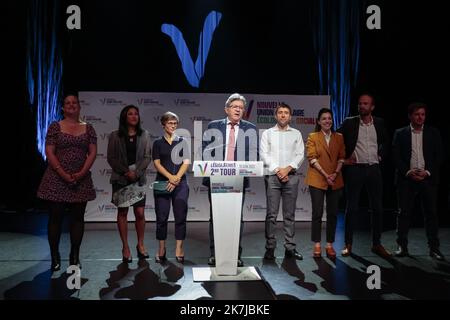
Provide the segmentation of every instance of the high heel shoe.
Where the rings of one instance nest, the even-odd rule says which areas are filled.
[[[180,263],[184,263],[184,256],[176,256],[176,261]]]
[[[141,259],[147,259],[149,258],[149,254],[146,252],[141,253],[139,250],[139,248],[140,247],[136,246],[137,254],[138,258]]]
[[[125,263],[132,263],[132,256],[130,251],[128,247],[129,246],[122,248],[122,262]],[[126,254],[127,253],[129,254]]]
[[[127,257],[123,256],[122,261],[124,263],[132,263],[132,258],[131,256]]]
[[[156,255],[155,260],[155,262],[160,263],[161,263],[167,260],[166,255],[166,250],[164,250],[164,255],[162,256]]]
[[[58,253],[54,254],[52,254],[51,261],[51,271],[59,271],[61,268],[61,263],[60,254]]]

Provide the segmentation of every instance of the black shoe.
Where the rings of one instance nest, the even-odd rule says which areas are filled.
[[[74,265],[78,267],[80,269],[82,269],[82,266],[78,257],[74,257],[70,256],[69,259],[69,264],[70,266]]]
[[[131,256],[127,257],[123,256],[122,261],[122,262],[127,263],[132,263],[132,258]]]
[[[215,266],[215,258],[214,256],[210,256],[208,260],[208,265],[213,266]]]
[[[141,253],[139,250],[138,246],[136,246],[137,254],[138,258],[141,259],[147,259],[149,258],[149,254],[146,252]]]
[[[394,252],[395,257],[405,257],[409,256],[409,254],[408,250],[406,246],[399,246],[397,251]]]
[[[296,249],[292,249],[294,250],[285,250],[285,257],[288,258],[294,258],[298,260],[303,260],[303,256],[299,253],[298,253]]]
[[[155,258],[155,262],[160,263],[165,262],[167,260],[166,255],[166,249],[164,252],[164,255],[162,256],[157,255]]]
[[[237,263],[237,267],[243,267],[244,265],[243,261],[239,258],[238,257]]]
[[[53,255],[52,254],[51,261],[51,271],[59,271],[61,268],[61,262],[60,255],[61,254],[57,253]]]
[[[268,248],[270,249],[266,249],[266,251],[264,255],[264,259],[267,260],[275,260],[274,252],[274,248]]]
[[[184,263],[184,256],[176,256],[176,261],[180,263]]]
[[[445,258],[442,253],[441,253],[439,249],[435,248],[434,249],[430,249],[430,257],[432,257],[432,258],[440,261],[444,261],[445,259]]]
[[[71,253],[70,251],[69,259],[69,263],[70,265],[74,265],[78,267],[80,269],[82,268],[79,257],[79,249],[73,249],[73,247]]]

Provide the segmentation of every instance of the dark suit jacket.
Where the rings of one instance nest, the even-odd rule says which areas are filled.
[[[112,170],[110,181],[112,183],[119,183],[125,185],[129,182],[124,175],[128,170],[127,152],[126,147],[125,138],[119,136],[119,131],[114,131],[109,136],[107,151],[107,163],[111,166]],[[146,170],[151,161],[151,139],[150,134],[147,130],[143,130],[141,135],[137,136],[136,165],[136,172],[140,185],[144,185],[147,181],[146,176]]]
[[[354,151],[357,143],[359,131],[360,120],[360,116],[355,116],[346,118],[341,126],[336,132],[342,133],[344,137],[346,160],[350,157]],[[373,117],[374,124],[377,136],[378,148],[378,154],[382,161],[387,157],[389,150],[389,136],[385,127],[383,118]]]
[[[257,128],[253,123],[243,120],[241,120],[239,124],[239,131],[236,144],[234,159],[237,161],[259,161],[259,137]],[[218,129],[222,135],[222,143],[209,151],[212,157],[216,157],[220,161],[225,160],[226,136],[227,118],[219,120],[215,120],[209,123],[207,129]],[[202,143],[202,153],[208,148],[212,148],[209,145],[215,141],[215,136],[210,137],[205,131]],[[249,136],[252,129],[256,135],[256,141],[251,141]],[[202,184],[209,187],[209,178],[204,178]],[[244,188],[249,187],[248,179],[244,179]],[[240,153],[242,147],[246,148]]]
[[[430,172],[431,176],[427,178],[433,184],[439,184],[439,172],[443,157],[442,142],[439,131],[435,128],[427,126],[424,126],[423,133],[423,154],[425,162],[425,170]],[[410,162],[412,150],[412,134],[410,124],[408,126],[398,129],[395,132],[393,140],[393,154],[397,175],[397,182],[407,179],[406,174],[410,169]]]

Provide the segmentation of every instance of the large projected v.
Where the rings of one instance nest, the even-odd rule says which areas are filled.
[[[166,34],[171,38],[181,62],[183,71],[190,85],[194,87],[198,88],[205,71],[205,66],[212,40],[214,32],[220,22],[222,14],[213,10],[208,15],[204,23],[203,29],[200,34],[200,38],[197,56],[194,66],[194,63],[181,31],[175,26],[171,24],[162,24],[161,31]]]

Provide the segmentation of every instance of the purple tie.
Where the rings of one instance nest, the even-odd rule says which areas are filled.
[[[235,145],[235,124],[231,123],[229,125],[231,126],[229,136],[227,150],[227,156],[226,160],[229,161],[234,161]]]

